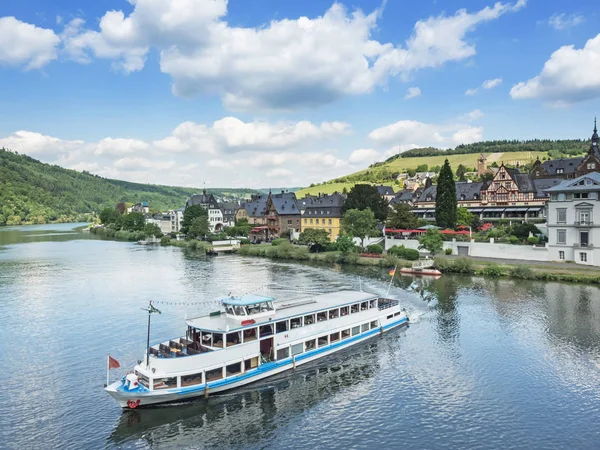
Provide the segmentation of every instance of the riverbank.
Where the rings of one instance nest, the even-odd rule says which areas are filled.
[[[559,281],[588,284],[600,284],[600,270],[587,266],[578,266],[571,264],[538,264],[526,261],[507,260],[507,263],[500,263],[496,260],[487,261],[482,259],[474,259],[467,257],[451,257],[443,255],[435,258],[435,267],[443,273],[456,273],[468,275],[476,275],[494,278],[507,278],[544,281]],[[357,253],[328,252],[310,253],[306,247],[288,244],[279,246],[263,245],[249,245],[241,247],[237,253],[244,256],[261,257],[272,259],[322,262],[332,264],[344,264],[366,266],[378,266],[384,268],[399,267],[411,267],[412,261],[401,259],[391,255],[385,255],[380,258],[362,257]]]

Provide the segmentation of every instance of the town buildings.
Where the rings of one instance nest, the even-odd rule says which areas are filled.
[[[295,194],[291,192],[282,191],[274,195],[271,191],[267,194],[253,195],[249,201],[242,204],[236,215],[237,220],[247,218],[249,224],[254,225],[249,238],[254,241],[264,241],[279,237],[289,237],[291,233],[299,233],[301,213]]]
[[[332,242],[336,240],[340,233],[342,214],[342,208],[346,197],[342,194],[336,193],[329,195],[320,195],[316,198],[313,198],[311,203],[307,205],[302,214],[302,219],[301,230],[304,231],[308,229],[323,229],[327,231]]]
[[[187,200],[186,205],[187,206],[199,205],[208,211],[209,228],[211,232],[218,232],[222,231],[224,226],[223,219],[223,214],[216,199],[213,194],[209,193],[205,190],[203,190],[202,194],[198,194],[194,195]]]
[[[548,260],[563,261],[572,261],[579,264],[600,265],[600,172],[590,172],[574,179],[569,179],[545,191],[551,195],[548,204]]]
[[[220,202],[219,207],[222,213],[223,219],[223,226],[226,227],[234,226],[236,219],[236,214],[239,208],[239,203],[235,202]]]

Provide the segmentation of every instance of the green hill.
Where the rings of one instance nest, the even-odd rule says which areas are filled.
[[[460,145],[453,149],[444,150],[435,148],[418,148],[394,155],[385,161],[372,164],[369,168],[341,177],[299,190],[296,194],[299,198],[309,194],[342,192],[344,188],[348,190],[357,183],[385,184],[393,186],[396,190],[400,189],[400,184],[394,184],[396,175],[413,170],[432,171],[438,171],[447,158],[454,171],[461,164],[469,170],[475,171],[477,167],[477,161],[481,153],[487,156],[487,165],[504,163],[513,166],[518,162],[520,166],[531,164],[538,157],[542,160],[576,156],[584,154],[589,147],[589,141],[583,140],[531,140],[527,141],[509,140],[487,141],[464,145]]]
[[[80,220],[89,220],[92,213],[100,211],[103,207],[111,207],[121,202],[128,203],[148,202],[150,207],[155,210],[165,210],[182,207],[189,196],[200,191],[200,189],[134,183],[103,178],[86,172],[81,172],[43,163],[25,155],[15,153],[0,148],[0,226],[28,223],[69,222]],[[235,196],[245,196],[256,191],[245,189],[210,189],[212,193],[220,197]]]

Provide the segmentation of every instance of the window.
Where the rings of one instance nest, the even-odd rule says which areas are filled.
[[[252,329],[247,329],[243,331],[243,338],[244,342],[248,342],[254,340],[256,340],[257,336],[257,332],[256,334],[257,329],[255,328],[250,328]]]
[[[345,316],[349,314],[349,307],[347,306],[340,308],[340,316]]]
[[[238,363],[231,364],[226,366],[226,377],[236,375],[242,372],[241,367],[241,362],[236,362]]]
[[[369,302],[369,306],[370,308],[374,308],[377,307],[377,300],[374,299]]]
[[[214,333],[213,336],[213,346],[222,348],[223,346],[223,334],[219,333]]]
[[[328,219],[328,224],[331,225],[332,225],[332,219]]]
[[[321,312],[317,313],[317,322],[321,322],[327,320],[327,312]]]
[[[277,360],[280,360],[285,359],[289,357],[289,347],[284,347],[286,348],[279,349],[277,352]]]
[[[319,219],[317,219],[319,218],[315,219],[317,226],[319,223]]]
[[[310,315],[304,316],[304,325],[311,325],[315,323],[315,315],[314,314]]]
[[[368,302],[362,302],[361,305],[361,311],[364,311],[368,309]]]
[[[351,312],[352,314],[360,312],[359,311],[359,305],[357,304],[353,304],[355,305],[351,305]]]
[[[341,332],[341,337],[342,339],[346,339],[350,337],[350,329],[346,329]]]
[[[212,333],[203,331],[202,333],[202,337],[201,341],[202,345],[208,346],[212,346]]]
[[[316,340],[314,339],[312,340],[306,341],[305,344],[306,351],[314,350],[316,347]]]
[[[588,247],[589,245],[589,232],[587,231],[581,231],[580,234],[580,243],[581,247]]]
[[[557,223],[566,223],[566,212],[567,212],[566,208],[559,208],[561,209],[557,209]]]
[[[560,201],[565,201],[566,197],[565,198],[565,193],[559,193],[557,196],[557,200]]]
[[[241,333],[239,332],[232,332],[234,333],[229,333],[226,335],[227,343],[227,347],[240,344],[241,342]]]
[[[594,169],[596,168],[596,164],[592,162],[593,163],[588,163],[587,166],[588,169]]]
[[[587,262],[587,253],[581,252],[580,255],[580,261],[583,262]]]
[[[271,324],[267,324],[269,325],[264,325],[260,327],[260,338],[271,335],[273,334],[273,325]]]
[[[299,343],[292,346],[292,356],[299,355],[297,354],[302,354],[304,351],[304,345],[303,343]]]
[[[377,321],[372,321],[370,324],[370,328],[373,329],[377,328],[378,324]],[[394,315],[390,316],[389,315],[388,319],[392,318],[393,316]]]
[[[322,336],[318,338],[318,346],[321,347],[328,345],[328,336],[326,335],[327,336]]]
[[[292,329],[302,327],[302,318],[300,317],[295,317],[297,318],[292,318],[290,321],[290,328]]]
[[[244,367],[245,371],[247,371],[256,368],[258,365],[258,357],[254,357],[244,361]]]
[[[307,224],[308,219],[305,218],[304,220],[304,224]]]
[[[559,251],[559,258],[560,260],[564,260],[565,258],[565,252],[563,251]]]
[[[208,382],[221,379],[223,378],[223,367],[215,369],[209,370],[206,371],[206,382]]]
[[[174,377],[170,378],[160,378],[154,379],[154,389],[166,389],[173,388],[177,387],[177,379]]]
[[[556,170],[556,174],[562,174],[564,173],[564,169],[563,168],[559,168]]]
[[[362,323],[361,329],[363,333],[369,330],[369,324],[367,323],[363,324]]]
[[[276,323],[276,333],[280,333],[288,331],[288,321],[286,320],[282,321],[280,321]]]
[[[310,224],[313,224],[313,220],[311,217],[310,222]]]
[[[579,210],[578,213],[578,217],[580,224],[589,224],[590,222],[590,215],[591,211],[589,210]]]
[[[183,387],[195,385],[202,384],[202,373],[196,373],[198,374],[186,375],[181,377],[181,386]]]
[[[334,309],[329,311],[329,319],[339,318],[339,311],[338,309]]]
[[[340,340],[340,334],[339,332],[335,332],[335,333],[330,334],[330,342],[332,343],[336,342]]]
[[[560,244],[566,244],[566,230],[562,229],[558,229],[560,230],[557,230],[557,243]]]
[[[360,332],[360,326],[356,326],[352,328],[352,336],[355,336],[359,334]]]
[[[235,315],[241,316],[245,316],[246,314],[246,310],[244,306],[236,306],[234,307]]]

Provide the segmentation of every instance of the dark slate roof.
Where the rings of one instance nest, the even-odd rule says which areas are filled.
[[[223,213],[224,214],[235,214],[237,210],[240,206],[237,202],[221,202],[220,204],[219,202],[219,207]]]
[[[596,172],[591,172],[577,178],[568,180],[563,180],[560,184],[550,188],[546,189],[545,192],[572,192],[596,190],[600,190],[600,173]],[[584,181],[586,179],[590,179],[592,181],[592,185],[586,185]],[[584,182],[583,185],[579,183]]]
[[[190,197],[186,203],[187,206],[200,205],[208,205],[210,209],[220,209],[215,197],[211,194],[204,191],[202,194],[196,194]]]
[[[544,179],[534,179],[533,184],[535,188],[535,198],[543,198],[547,196],[544,191],[550,188],[558,185],[565,180],[562,178],[548,178]]]
[[[548,175],[557,175],[557,169],[563,169],[563,173],[558,175],[566,175],[575,173],[577,168],[583,161],[585,157],[579,157],[575,158],[568,158],[545,161],[540,165]]]
[[[274,207],[278,215],[293,215],[300,214],[300,209],[298,204],[296,198],[295,194],[290,192],[285,192],[287,193],[275,194],[271,196]]]
[[[436,197],[437,189],[437,185],[433,185],[423,190],[418,200],[420,202],[425,202],[428,196],[431,195],[432,199],[431,201],[435,201]]]
[[[519,173],[512,175],[513,179],[516,183],[520,192],[525,193],[536,192],[536,189],[533,183],[533,180],[530,174],[517,172]]]
[[[419,190],[415,191],[408,189],[398,192],[397,195],[391,200],[391,204],[408,202],[416,200],[420,195],[422,193]]]
[[[344,194],[334,193],[336,194],[326,195],[315,198],[311,204],[306,207],[303,216],[318,217],[342,217],[342,207],[346,198]]]
[[[455,182],[456,190],[456,195],[457,201],[463,200],[476,200],[475,195],[477,195],[479,200],[481,197],[481,190],[485,183],[479,182]],[[422,202],[426,201],[427,196],[430,195],[432,196],[432,201],[435,201],[437,192],[437,185],[433,185],[423,191],[419,197],[419,201]]]
[[[378,191],[379,195],[395,195],[393,188],[390,186],[378,185],[380,186],[376,186],[376,187]]]
[[[259,217],[264,216],[266,207],[267,200],[268,196],[266,195],[259,195],[254,197],[252,201],[244,203],[243,206],[247,213],[248,217]]]

